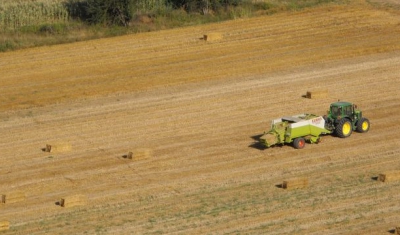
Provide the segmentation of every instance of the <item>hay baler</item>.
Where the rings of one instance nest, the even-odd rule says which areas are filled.
[[[310,143],[319,143],[321,135],[328,134],[332,132],[325,128],[325,121],[323,117],[318,115],[310,114],[301,114],[299,115],[279,118],[272,121],[271,128],[269,131],[264,133],[259,139],[260,143],[267,148],[275,145],[282,144],[290,144],[292,143],[295,148],[300,149],[304,148],[306,141]]]

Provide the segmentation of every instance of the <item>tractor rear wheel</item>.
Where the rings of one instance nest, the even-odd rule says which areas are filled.
[[[305,139],[300,137],[301,138],[298,138],[294,139],[293,144],[294,148],[299,149],[301,149],[305,147]]]
[[[361,133],[368,132],[370,125],[369,120],[366,118],[362,118],[357,122],[357,126],[356,130]]]
[[[344,118],[345,119],[341,119],[335,129],[336,134],[341,138],[345,138],[350,136],[352,133],[352,125],[351,123],[348,119]]]

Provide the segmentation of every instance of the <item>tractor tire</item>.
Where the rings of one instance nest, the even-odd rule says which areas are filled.
[[[335,129],[335,132],[338,137],[343,138],[349,137],[352,133],[352,125],[350,121],[348,119],[344,118],[340,120]]]
[[[362,118],[357,122],[357,126],[356,128],[357,132],[364,133],[364,132],[368,132],[370,127],[370,124],[368,119],[366,118]]]
[[[293,144],[294,148],[299,149],[301,149],[305,147],[305,139],[300,137],[301,138],[298,138],[294,139]]]

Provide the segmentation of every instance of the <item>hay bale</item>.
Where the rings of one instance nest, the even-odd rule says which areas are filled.
[[[287,189],[297,189],[304,188],[308,187],[308,179],[306,178],[295,178],[297,179],[292,179],[284,181],[283,180],[282,188]]]
[[[205,34],[203,37],[204,40],[210,42],[215,41],[219,41],[223,39],[223,35],[220,33],[207,33],[209,34]]]
[[[11,192],[6,194],[2,194],[0,197],[1,200],[0,203],[4,203],[2,204],[8,203],[6,204],[21,202],[21,201],[25,201],[26,197],[25,193],[21,191],[14,191],[16,192]]]
[[[60,202],[60,206],[62,207],[69,208],[67,207],[81,206],[86,205],[88,200],[86,195],[85,195],[77,194],[79,195],[66,196],[68,197],[61,198]]]
[[[58,142],[60,143],[48,144],[46,145],[45,152],[66,152],[71,150],[72,148],[71,144],[70,143],[62,142]]]
[[[324,89],[320,89],[320,90],[307,91],[306,96],[306,98],[313,99],[319,99],[328,97],[328,90]]]
[[[0,221],[0,231],[4,231],[9,229],[10,223],[9,221]]]
[[[389,171],[391,172],[387,172],[379,174],[378,179],[379,181],[384,182],[388,182],[399,181],[400,179],[400,171]]]
[[[152,156],[153,152],[151,149],[145,148],[139,148],[141,149],[137,149],[132,152],[129,152],[126,156],[126,158],[138,161],[138,160],[142,160],[150,158]]]

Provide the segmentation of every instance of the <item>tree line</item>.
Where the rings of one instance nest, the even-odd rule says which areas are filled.
[[[182,9],[189,13],[198,13],[206,15],[212,12],[216,12],[230,6],[238,6],[243,0],[70,0],[65,3],[65,5],[71,17],[93,24],[128,26],[133,17],[138,14],[143,13],[155,12],[166,9]]]

